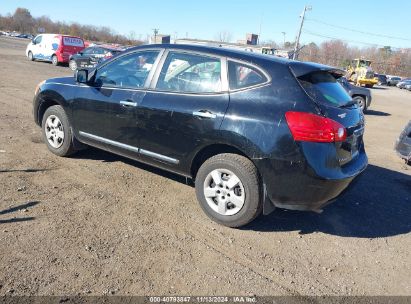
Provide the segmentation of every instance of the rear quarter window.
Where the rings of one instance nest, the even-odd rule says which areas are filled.
[[[335,78],[331,73],[325,72],[320,71],[301,76],[298,79],[300,83],[306,92],[311,98],[320,103],[333,106],[339,107],[345,105],[353,99],[350,96],[342,86]]]
[[[257,68],[244,64],[230,61],[228,62],[229,84],[231,90],[235,90],[249,87],[264,83],[268,81],[267,77],[259,70]]]

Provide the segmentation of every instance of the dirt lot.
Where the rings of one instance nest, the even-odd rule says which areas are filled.
[[[32,120],[32,99],[35,87],[43,79],[72,74],[68,67],[55,67],[48,63],[30,62],[24,57],[25,42],[0,37],[0,294],[37,295],[115,294],[130,295],[411,295],[411,170],[394,154],[393,145],[402,128],[411,117],[411,93],[394,88],[377,88],[372,91],[374,98],[370,113],[366,117],[367,124],[365,138],[370,165],[354,186],[321,214],[277,210],[240,230],[225,228],[210,221],[202,212],[195,198],[194,189],[181,178],[126,159],[93,149],[82,152],[71,158],[60,158],[51,154],[42,142],[40,130]]]

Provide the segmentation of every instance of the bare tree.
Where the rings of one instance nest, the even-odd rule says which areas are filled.
[[[232,33],[228,31],[224,30],[225,31],[222,31],[217,34],[216,33],[215,40],[216,40],[220,42],[230,42],[232,39]]]
[[[377,73],[403,76],[404,77],[411,77],[411,49],[407,48],[395,50],[388,46],[380,48],[376,47],[359,48],[354,46],[349,46],[344,42],[340,40],[330,40],[322,43],[318,46],[313,43],[306,45],[301,52],[299,59],[305,61],[312,61],[339,67],[347,67],[351,60],[357,58],[364,58],[372,61],[372,68]]]
[[[17,30],[23,33],[27,32],[27,31],[31,30],[32,27],[34,22],[33,23],[33,18],[30,13],[28,9],[24,8],[17,8],[14,14],[13,15],[13,20],[16,26]]]
[[[2,16],[0,15],[0,30],[19,31],[23,33],[29,33],[36,34],[40,28],[47,33],[55,33],[79,36],[89,40],[98,42],[115,43],[131,45],[138,45],[144,43],[139,39],[135,39],[135,35],[128,37],[116,33],[109,27],[98,27],[91,25],[84,25],[77,23],[68,23],[57,21],[53,21],[47,16],[43,16],[36,18],[32,17],[29,10],[24,8],[17,8],[13,15]]]

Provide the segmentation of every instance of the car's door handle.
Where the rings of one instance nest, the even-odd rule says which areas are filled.
[[[209,111],[203,110],[199,110],[201,111],[197,111],[193,112],[193,115],[198,117],[207,118],[212,118],[212,119],[216,118],[217,115]]]
[[[137,102],[124,101],[120,101],[120,104],[125,107],[135,107],[137,106]]]

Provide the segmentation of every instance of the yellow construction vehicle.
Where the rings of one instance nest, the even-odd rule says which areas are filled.
[[[372,69],[370,60],[360,59],[353,59],[347,69],[347,79],[355,84],[359,86],[364,85],[370,88],[377,84],[378,80],[374,76],[374,72]]]

